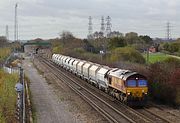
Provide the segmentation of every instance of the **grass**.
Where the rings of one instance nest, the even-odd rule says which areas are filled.
[[[162,61],[170,57],[170,56],[163,53],[149,53],[149,63],[153,63]],[[147,54],[143,54],[143,56],[146,60],[147,63]]]
[[[9,122],[14,123],[16,121],[15,118],[15,112],[16,106],[17,94],[14,88],[16,83],[17,83],[18,79],[18,75],[16,74],[10,74],[6,73],[2,70],[0,70],[0,123],[11,123]]]

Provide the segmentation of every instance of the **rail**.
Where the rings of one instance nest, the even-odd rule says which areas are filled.
[[[55,76],[65,83],[67,85],[75,92],[79,95],[88,103],[96,110],[104,116],[108,121],[114,123],[125,122],[136,123],[132,119],[128,117],[124,114],[122,113],[118,110],[113,107],[105,101],[100,98],[91,92],[81,85],[77,83],[71,78],[69,77],[61,71],[58,71],[57,68],[48,62],[44,60],[43,62],[47,65],[48,65],[51,70]],[[58,82],[57,84],[60,86],[61,86]],[[56,69],[56,73],[55,71]]]
[[[117,119],[116,121],[112,121],[115,120],[114,116],[107,116],[112,114],[107,113],[109,114],[107,115],[105,112],[107,111],[103,111],[100,107],[97,108],[96,104],[94,104],[93,100],[91,99],[87,99],[87,96],[83,94],[82,90],[85,91],[100,101],[101,101],[102,104],[104,104],[113,110],[117,114],[122,116],[130,122],[154,122],[159,121],[166,122],[168,121],[159,118],[156,116],[154,116],[154,119],[149,118],[141,113],[119,102],[115,102],[120,105],[119,106],[123,107],[126,111],[127,112],[123,113],[119,109],[118,111],[118,107],[113,107],[113,106],[90,91],[85,87],[77,83],[78,81],[79,80],[75,81],[75,78],[77,78],[77,77],[73,77],[73,79],[67,74],[68,72],[65,73],[65,71],[59,70],[55,64],[50,61],[44,60],[46,59],[41,58],[41,61],[49,67],[55,76],[61,80],[62,80],[73,90],[84,98],[86,98],[85,100],[91,105],[95,105],[93,106],[97,111],[101,110],[101,114],[111,121],[115,122],[119,120]],[[129,114],[128,113],[132,115],[132,117],[127,115]],[[74,86],[72,83],[72,81],[75,84]],[[63,79],[60,77],[63,76]],[[71,81],[71,83],[69,82],[67,81]],[[158,120],[156,119],[158,118]],[[135,118],[132,118],[133,117]],[[154,121],[155,120],[157,121]]]
[[[146,112],[144,115],[144,113],[139,112],[139,110],[135,110],[131,108],[128,106],[127,106],[116,100],[115,101],[118,105],[119,103],[119,107],[118,107],[114,107],[118,112],[120,110],[117,110],[120,107],[122,107],[126,110],[128,111],[126,113],[125,111],[125,116],[129,118],[129,116],[127,115],[130,111],[131,116],[133,114],[133,116],[137,117],[133,119],[134,118],[130,117],[132,119],[137,122],[143,121],[146,122],[155,122],[170,123],[170,121],[165,118],[162,117],[152,113],[151,114],[149,113],[147,113],[147,111],[144,107],[143,110],[142,108],[143,112]],[[76,84],[78,84],[79,85],[77,82],[81,83],[80,84],[85,83],[87,84],[85,85],[89,85],[89,84],[80,79],[77,77],[70,77],[72,74],[63,69],[59,68],[58,70],[57,66],[58,65],[55,65],[52,61],[44,59],[43,58],[44,62],[48,63],[46,64],[50,64],[49,66],[55,69],[53,69],[53,70],[57,69],[57,71],[61,73],[62,76],[62,73],[65,77],[69,79]],[[80,85],[80,86],[84,89],[84,87]],[[150,117],[148,116],[151,115],[153,117]],[[89,90],[86,89],[88,92]],[[78,78],[77,79],[77,80],[74,79]],[[80,82],[79,82],[80,80],[82,81]],[[102,99],[100,98],[99,98],[100,100]],[[150,115],[146,115],[147,114],[148,114]],[[90,87],[92,87],[91,85]],[[98,90],[97,88],[96,90]],[[99,92],[101,92],[100,90]],[[121,110],[123,110],[122,108]],[[60,69],[62,70],[59,70]]]

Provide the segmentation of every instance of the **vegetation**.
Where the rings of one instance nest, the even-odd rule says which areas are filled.
[[[18,80],[18,75],[15,74],[11,75],[13,74],[8,74],[6,73],[2,70],[0,70],[0,122],[3,123],[14,123],[15,121],[15,115],[16,101],[17,97],[16,92],[14,88],[16,83]]]
[[[119,47],[123,47],[127,45],[125,39],[126,38],[120,37],[115,37],[111,39],[110,40],[109,45],[109,49],[113,49]]]
[[[21,49],[20,43],[19,42],[15,42],[9,43],[7,39],[5,38],[7,37],[1,36],[0,37],[0,65],[3,64],[3,63],[5,60],[10,54],[13,48],[15,51]]]
[[[145,60],[141,54],[133,48],[131,47],[125,47],[121,48],[117,48],[112,51],[111,56],[111,62],[126,61],[136,63],[145,63]]]
[[[163,61],[169,58],[170,56],[163,53],[150,53],[149,55],[149,59],[148,63],[154,63]],[[147,54],[144,53],[143,56],[146,60],[147,63]]]
[[[0,48],[0,61],[5,59],[11,52],[11,49],[7,47],[3,48]]]
[[[177,41],[170,43],[164,43],[163,46],[164,50],[168,52],[166,53],[170,53],[171,54],[180,56],[180,39],[177,39]]]
[[[56,39],[53,41],[51,41],[53,45],[53,53],[59,53],[70,56],[83,59],[102,64],[107,65],[111,67],[118,67],[124,69],[128,69],[139,72],[139,73],[143,74],[148,77],[150,94],[151,98],[165,103],[180,105],[180,92],[178,82],[180,74],[180,65],[179,67],[180,62],[176,59],[169,56],[163,53],[149,53],[149,65],[145,64],[145,59],[147,58],[146,54],[143,54],[145,50],[147,53],[147,48],[153,45],[156,49],[158,51],[163,49],[168,51],[168,53],[177,54],[179,53],[179,43],[180,39],[173,43],[164,43],[160,50],[159,43],[153,43],[153,41],[149,36],[145,35],[138,36],[138,34],[134,32],[130,32],[120,36],[116,36],[111,38],[106,38],[102,36],[96,36],[96,38],[92,40],[85,40],[87,39],[82,40],[75,38],[71,33],[67,32],[63,32],[60,39]]]
[[[149,88],[151,96],[156,100],[158,100],[164,103],[166,103],[180,105],[180,100],[179,93],[180,93],[178,89],[179,89],[180,85],[179,83],[180,77],[180,60],[173,58],[167,58],[167,59],[161,62],[158,62],[150,65],[149,70],[149,76],[150,90]]]
[[[2,47],[7,46],[8,42],[5,36],[0,36],[0,47]]]

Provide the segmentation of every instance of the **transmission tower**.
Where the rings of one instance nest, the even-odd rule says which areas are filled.
[[[102,15],[101,22],[101,26],[100,33],[101,31],[104,35],[105,29],[104,17]]]
[[[170,30],[171,32],[170,27],[170,22],[167,22],[167,27],[166,25],[167,31],[166,29],[167,33],[167,41],[171,40],[170,39],[170,33],[171,35]]]
[[[8,25],[6,25],[6,38],[8,42],[9,40],[9,32]]]
[[[106,24],[106,33],[107,37],[110,37],[111,30],[112,24],[111,23],[111,19],[109,15],[106,19],[107,23]]]
[[[92,35],[93,31],[93,29],[92,24],[93,26],[92,22],[92,18],[93,17],[89,16],[89,24],[88,22],[89,26],[88,28],[89,34],[90,35]]]
[[[14,41],[18,41],[18,25],[17,14],[17,10],[18,4],[16,2],[15,7],[15,18],[14,22],[15,20],[14,25]]]

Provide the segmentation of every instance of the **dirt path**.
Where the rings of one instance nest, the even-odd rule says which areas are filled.
[[[36,110],[37,123],[75,123],[76,121],[76,120],[71,113],[67,111],[63,103],[59,101],[55,93],[52,88],[41,75],[39,75],[38,71],[33,67],[32,63],[29,62],[29,60],[25,60],[24,63],[24,67],[26,75],[28,76],[31,82],[30,86],[30,90],[31,90],[33,104]]]
[[[172,55],[168,55],[171,57],[172,57],[176,58],[180,60],[180,57],[178,56]]]

